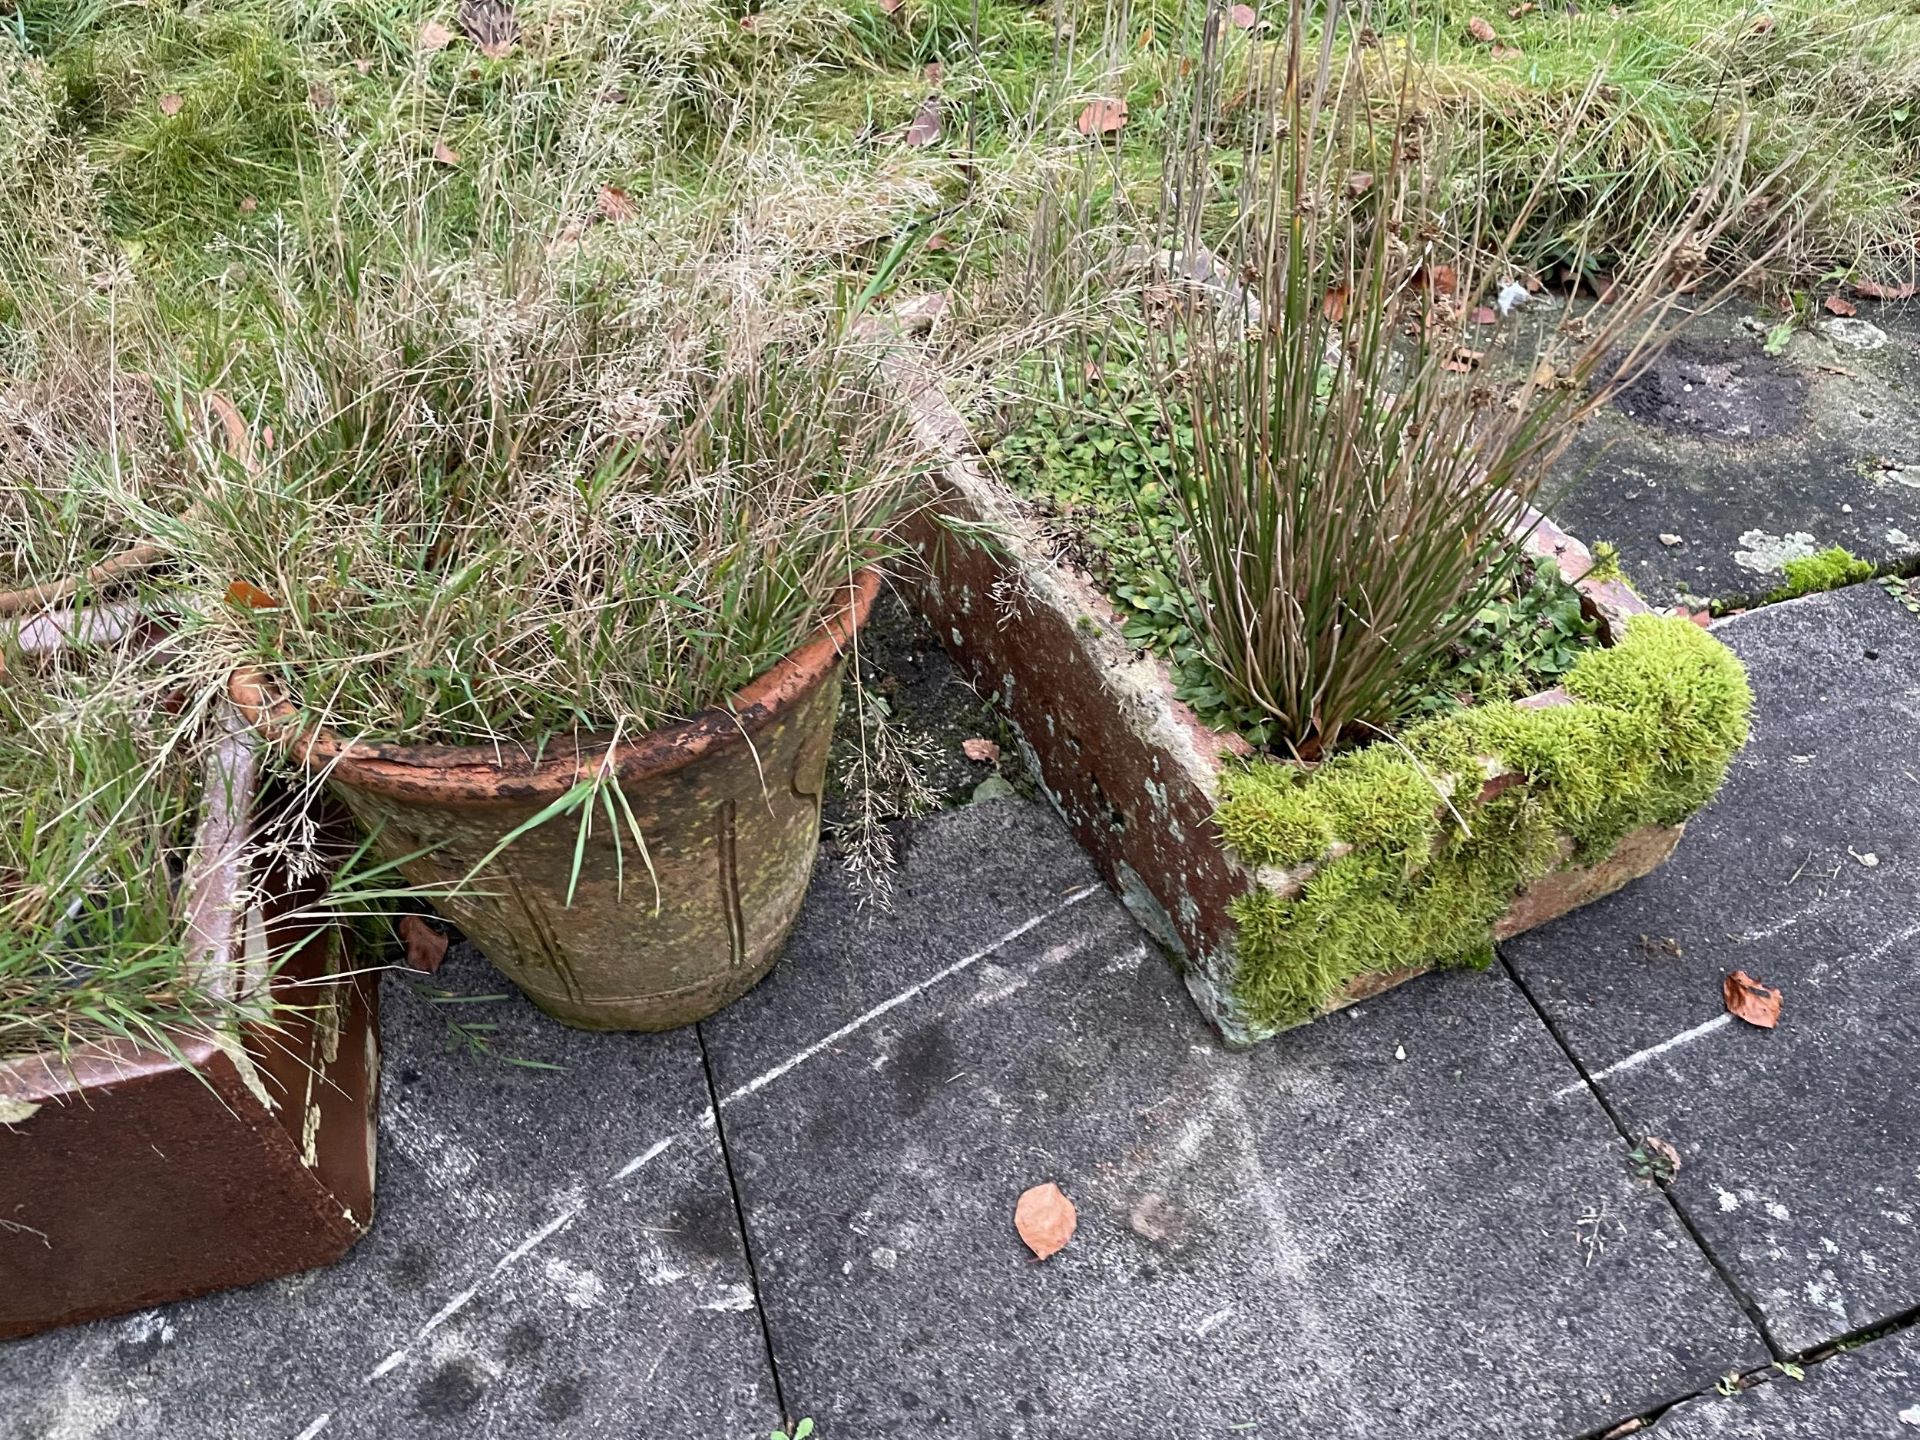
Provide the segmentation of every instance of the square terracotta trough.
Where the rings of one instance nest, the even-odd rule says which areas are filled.
[[[1009,717],[1046,792],[1132,913],[1180,960],[1192,998],[1229,1043],[1250,1044],[1275,1032],[1249,1027],[1230,1000],[1236,928],[1229,907],[1257,886],[1298,890],[1314,869],[1259,875],[1227,849],[1212,819],[1223,768],[1251,754],[1243,739],[1208,727],[1176,696],[1168,664],[1129,645],[1114,605],[1086,575],[1058,561],[1037,525],[984,466],[964,420],[946,399],[933,372],[901,349],[888,361],[917,440],[933,462],[935,498],[912,538],[921,563],[907,568],[920,605],[963,670]],[[1516,892],[1493,933],[1500,940],[1544,923],[1650,872],[1672,855],[1683,825],[1637,829],[1598,865],[1567,865]],[[1532,553],[1553,558],[1610,645],[1631,615],[1650,609],[1621,581],[1588,579],[1593,559],[1585,547],[1541,518],[1526,542]],[[1425,964],[1357,977],[1319,1013],[1356,1003],[1427,971]],[[1480,797],[1488,800],[1523,777],[1493,774]],[[1557,690],[1522,702],[1531,706],[1565,702]]]
[[[353,973],[344,931],[303,914],[324,893],[327,878],[249,873],[247,838],[271,801],[262,791],[257,743],[236,712],[224,713],[222,735],[207,763],[200,822],[182,884],[188,935],[200,959],[200,985],[236,1007],[236,1018],[211,1031],[181,1032],[168,1048],[114,1039],[0,1062],[0,1297],[0,1340],[331,1263],[363,1236],[372,1220],[378,1052],[374,977]],[[27,650],[59,642],[59,625],[41,620],[19,632]],[[97,638],[124,628],[111,616],[78,622]],[[262,998],[282,1002],[269,1021]]]

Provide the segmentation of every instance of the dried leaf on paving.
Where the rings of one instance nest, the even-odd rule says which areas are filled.
[[[1781,1012],[1781,992],[1777,989],[1766,986],[1743,971],[1735,971],[1726,977],[1723,987],[1726,1010],[1743,1021],[1761,1028],[1775,1028]]]
[[[1125,125],[1128,112],[1126,101],[1120,99],[1101,99],[1088,104],[1079,115],[1076,128],[1084,136],[1115,133]]]
[[[1074,1234],[1077,1223],[1077,1210],[1055,1183],[1048,1182],[1031,1188],[1020,1196],[1016,1207],[1015,1224],[1018,1234],[1040,1260],[1044,1260],[1064,1247]]]
[[[905,145],[915,148],[922,148],[939,140],[942,133],[941,108],[937,97],[929,97],[923,104],[907,128],[903,137]]]
[[[992,740],[981,737],[973,737],[962,742],[963,753],[970,760],[982,763],[993,763],[999,759],[1001,754],[1000,746]]]
[[[1852,317],[1857,315],[1857,308],[1853,303],[1837,293],[1827,295],[1823,303],[1824,309],[1835,316]]]
[[[412,969],[421,973],[431,974],[437,971],[443,961],[449,945],[448,937],[419,915],[405,915],[398,921],[397,929],[404,951],[406,964]]]
[[[520,36],[520,27],[509,0],[462,0],[458,13],[458,26],[474,43],[484,57],[498,59],[510,53]]]

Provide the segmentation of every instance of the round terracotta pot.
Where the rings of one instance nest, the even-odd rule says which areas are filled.
[[[329,781],[370,835],[379,857],[395,861],[410,884],[436,889],[435,905],[547,1014],[582,1028],[660,1030],[697,1022],[739,997],[770,970],[805,895],[818,845],[823,784],[847,646],[879,590],[877,571],[857,574],[848,603],[809,640],[736,694],[732,703],[616,746],[590,739],[536,761],[503,757],[490,747],[411,746],[344,738],[322,726],[299,731],[295,707],[270,695],[259,671],[237,671],[228,689],[243,714]],[[546,821],[514,841],[466,885],[459,885],[505,836],[605,767],[616,775],[647,846],[644,859],[623,821],[618,832],[597,803],[571,903],[567,899],[575,864],[579,811]]]

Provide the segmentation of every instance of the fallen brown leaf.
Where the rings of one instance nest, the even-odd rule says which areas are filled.
[[[1111,134],[1122,128],[1126,123],[1128,111],[1126,102],[1122,99],[1101,99],[1088,104],[1077,118],[1077,130],[1084,136]]]
[[[985,763],[997,762],[1001,754],[1001,750],[997,743],[983,737],[974,737],[963,740],[961,748],[966,757],[974,762]]]
[[[1735,971],[1725,978],[1723,989],[1726,1010],[1741,1020],[1761,1028],[1774,1028],[1778,1023],[1781,1011],[1781,992],[1761,983],[1743,971]]]
[[[309,102],[317,111],[331,111],[337,103],[335,93],[324,84],[316,82],[309,87]]]
[[[1449,296],[1453,294],[1457,286],[1457,275],[1454,267],[1447,265],[1439,265],[1424,273],[1427,283],[1438,295]]]
[[[230,583],[225,594],[226,602],[239,608],[256,609],[279,608],[280,602],[267,592],[245,580],[237,580]]]
[[[1232,24],[1242,30],[1251,30],[1258,24],[1258,15],[1252,6],[1244,4],[1235,4],[1229,13]]]
[[[1349,175],[1346,188],[1350,197],[1357,198],[1365,193],[1371,188],[1374,182],[1374,176],[1371,172],[1357,171]]]
[[[1474,324],[1485,326],[1490,326],[1498,323],[1498,313],[1492,307],[1480,306],[1473,311],[1471,317]]]
[[[941,107],[938,98],[929,96],[906,128],[903,140],[906,145],[913,148],[922,148],[939,140],[942,133]]]
[[[184,100],[182,96],[176,93],[169,93],[159,98],[158,108],[163,115],[170,117],[177,116],[183,108]]]
[[[1344,286],[1335,286],[1326,291],[1322,304],[1323,314],[1328,321],[1337,324],[1344,318],[1350,297],[1350,290]]]
[[[1853,303],[1837,293],[1827,295],[1823,303],[1823,308],[1833,315],[1843,317],[1852,317],[1857,315],[1857,308]]]
[[[509,0],[462,0],[457,17],[459,27],[474,43],[482,55],[491,59],[501,59],[512,51],[520,36],[520,27]]]
[[[930,235],[925,243],[924,249],[929,252],[936,252],[945,251],[951,248],[951,243],[945,232],[936,232]]]
[[[608,221],[615,223],[633,218],[638,209],[623,190],[612,186],[601,186],[598,192],[596,206],[598,213]]]
[[[457,166],[461,159],[460,154],[443,140],[436,140],[432,152],[432,158],[439,163],[448,166]]]
[[[1469,20],[1467,28],[1471,37],[1478,42],[1491,45],[1497,41],[1498,35],[1491,23],[1478,15]]]
[[[1864,298],[1886,301],[1909,299],[1920,293],[1920,282],[1910,280],[1897,285],[1889,285],[1869,279],[1852,281],[1853,291]]]
[[[444,48],[454,39],[454,32],[436,21],[430,21],[422,25],[417,34],[417,45],[421,50],[436,51]]]
[[[419,915],[405,915],[398,921],[397,931],[404,950],[405,962],[412,969],[424,974],[435,973],[443,961],[449,945],[448,937]]]
[[[1485,352],[1472,349],[1464,345],[1455,348],[1450,357],[1445,363],[1443,369],[1453,373],[1468,373],[1475,369],[1485,357]]]
[[[1029,1188],[1020,1196],[1016,1207],[1015,1226],[1020,1236],[1039,1260],[1044,1260],[1064,1247],[1073,1236],[1077,1223],[1077,1212],[1072,1202],[1055,1183],[1048,1182]]]

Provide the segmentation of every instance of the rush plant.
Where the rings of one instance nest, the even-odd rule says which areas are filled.
[[[1709,181],[1644,246],[1605,304],[1584,306],[1555,325],[1528,317],[1529,292],[1510,256],[1528,210],[1495,234],[1485,219],[1483,178],[1434,116],[1421,107],[1418,62],[1382,55],[1367,38],[1364,7],[1343,24],[1320,25],[1299,0],[1249,90],[1260,99],[1237,154],[1216,145],[1219,24],[1210,28],[1184,142],[1170,148],[1162,223],[1160,322],[1152,327],[1162,400],[1192,426],[1193,443],[1172,448],[1168,471],[1180,525],[1164,528],[1192,633],[1234,705],[1272,718],[1278,746],[1305,760],[1386,730],[1418,706],[1421,683],[1519,562],[1536,492],[1582,420],[1649,361],[1678,319],[1706,302],[1686,295],[1724,227],[1755,213],[1733,186],[1744,156],[1736,133]]]

